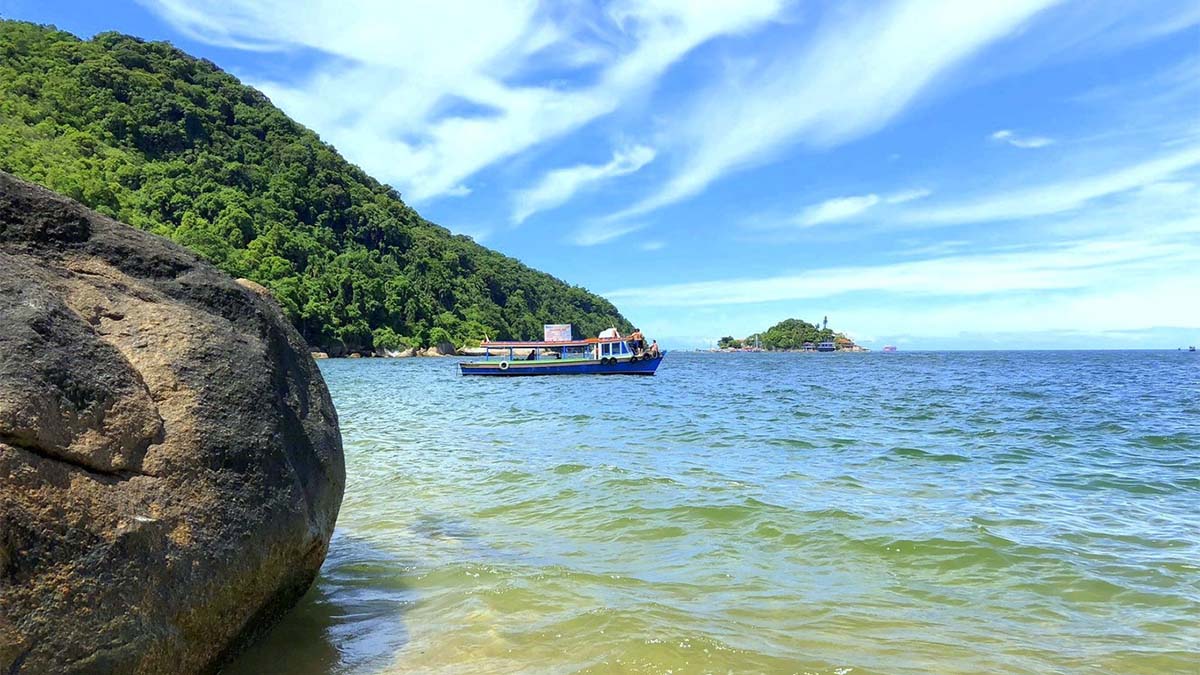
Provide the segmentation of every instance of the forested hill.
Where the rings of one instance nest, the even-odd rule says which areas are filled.
[[[430,223],[403,202],[396,191],[376,181],[271,104],[265,96],[208,62],[191,57],[165,43],[150,43],[112,32],[85,41],[48,27],[0,19],[0,169],[47,186],[118,220],[168,237],[196,251],[233,275],[248,278],[269,287],[309,343],[336,351],[452,341],[458,346],[484,337],[526,339],[540,337],[543,323],[573,323],[580,334],[592,335],[609,326],[630,327],[611,303]]]
[[[824,324],[812,324],[800,319],[791,318],[781,321],[764,332],[753,334],[741,340],[728,336],[721,338],[718,343],[720,348],[750,346],[757,344],[768,350],[799,350],[807,343],[816,344],[825,341],[834,341],[852,343],[844,334],[828,328],[827,317]]]

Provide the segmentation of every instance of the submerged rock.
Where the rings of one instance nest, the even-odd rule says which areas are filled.
[[[262,286],[238,283],[174,243],[102,217],[59,195],[0,173],[0,673],[85,672],[187,673],[213,669],[269,625],[307,590],[323,561],[343,494],[344,466],[336,413],[307,347]]]

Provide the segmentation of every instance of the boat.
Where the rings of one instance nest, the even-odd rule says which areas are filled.
[[[616,337],[561,341],[485,341],[480,345],[484,351],[482,359],[459,363],[461,375],[504,376],[560,375],[573,374],[628,375],[653,375],[665,356],[665,352],[653,356],[647,353],[636,353],[626,338]]]
[[[892,345],[885,345],[882,350],[885,353],[894,353],[898,351],[896,346]]]
[[[836,346],[834,340],[827,340],[819,343],[816,348],[818,352],[832,352],[836,351]]]
[[[1196,347],[1194,346],[1189,346],[1188,351],[1191,352],[1196,352]]]

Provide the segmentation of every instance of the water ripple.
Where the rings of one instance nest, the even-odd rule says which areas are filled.
[[[312,592],[271,636],[232,668],[235,672],[607,673],[797,672],[865,675],[887,673],[1196,673],[1196,617],[1200,614],[1200,411],[1196,405],[1200,359],[1176,353],[988,353],[838,355],[670,355],[656,378],[463,379],[449,360],[331,361],[321,363],[343,423],[349,478],[344,507],[328,562]]]

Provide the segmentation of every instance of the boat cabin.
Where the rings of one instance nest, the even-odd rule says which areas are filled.
[[[569,361],[601,361],[627,359],[635,355],[626,338],[590,338],[592,339],[557,342],[538,341],[534,342],[485,342],[480,345],[484,350],[482,361],[503,361],[507,362],[552,360]]]

